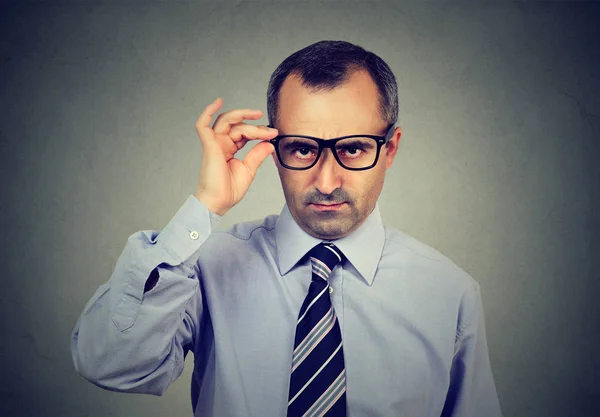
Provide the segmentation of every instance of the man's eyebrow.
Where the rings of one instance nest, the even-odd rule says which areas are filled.
[[[290,140],[284,142],[287,144],[293,145],[294,144],[309,144],[313,141],[308,140],[304,138],[300,137],[291,136],[290,139]]]
[[[370,148],[376,146],[376,143],[372,141],[361,141],[359,137],[355,138],[349,138],[345,140],[343,141],[345,142],[337,142],[341,144],[343,143],[343,146],[357,146],[357,145]]]

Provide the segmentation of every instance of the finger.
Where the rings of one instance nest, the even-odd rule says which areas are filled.
[[[208,131],[206,130],[211,130],[210,125],[213,115],[217,112],[223,103],[222,99],[219,97],[207,106],[206,106],[196,122],[196,129],[202,141]]]
[[[213,126],[214,133],[225,133],[229,132],[231,125],[239,123],[247,119],[252,120],[256,120],[262,117],[262,110],[242,109],[235,109],[223,113],[218,116]]]
[[[256,145],[250,150],[242,161],[242,162],[247,168],[251,174],[253,178],[254,178],[259,167],[270,154],[274,151],[274,147],[271,143],[267,142],[261,142]]]
[[[269,140],[275,137],[279,132],[275,129],[269,128],[265,126],[256,126],[243,123],[238,124],[233,126],[227,135],[221,135],[221,148],[228,154],[232,155],[241,149],[251,140]]]
[[[252,125],[245,123],[239,123],[232,126],[229,132],[229,137],[237,144],[238,141],[244,141],[244,145],[248,140],[268,140],[274,138],[278,133],[277,129],[269,128],[265,126],[260,126]]]
[[[210,126],[210,124],[214,115],[221,107],[223,103],[223,99],[217,97],[215,101],[214,101],[204,108],[204,110],[196,122],[196,131],[200,140],[202,147],[209,147],[213,146],[212,140],[208,140],[214,138],[214,134]]]

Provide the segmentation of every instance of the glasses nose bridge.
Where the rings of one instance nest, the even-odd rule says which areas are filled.
[[[338,140],[336,139],[324,140],[326,139],[322,139],[319,141],[322,149],[326,149],[328,148],[333,152],[336,144]]]
[[[321,139],[319,140],[319,144],[320,150],[318,160],[315,162],[321,162],[322,164],[322,161],[318,161],[324,157],[325,150],[329,149],[331,154],[332,155],[330,155],[333,160],[335,165],[340,165],[339,161],[338,161],[335,149],[335,145],[339,141],[334,139],[330,140]]]
[[[337,139],[333,139],[329,140],[321,139],[319,142],[320,149],[320,153],[319,160],[322,156],[326,149],[329,149],[333,158],[337,160],[335,153],[336,152],[335,147],[338,141]]]
[[[343,170],[344,167],[340,163],[335,152],[335,145],[338,140],[328,140],[322,139],[319,143],[320,151],[319,156],[315,162],[315,164],[319,164],[321,172],[326,165],[332,173],[336,172],[339,168]],[[327,149],[329,149],[329,155],[325,155]]]

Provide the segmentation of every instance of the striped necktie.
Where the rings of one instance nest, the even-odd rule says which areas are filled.
[[[287,417],[308,416],[346,416],[346,388],[345,367],[340,327],[330,299],[329,285],[327,280],[331,271],[344,257],[340,250],[330,243],[322,243],[314,247],[309,253],[312,265],[312,280],[306,297],[299,312],[295,337],[288,402]]]

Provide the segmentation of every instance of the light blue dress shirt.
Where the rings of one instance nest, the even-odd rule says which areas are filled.
[[[187,351],[195,353],[191,392],[194,416],[286,416],[296,318],[311,281],[310,261],[304,256],[319,240],[308,235],[295,223],[286,205],[279,216],[271,215],[262,220],[239,224],[226,231],[213,231],[220,217],[210,212],[191,194],[162,231],[144,230],[131,234],[108,282],[100,286],[81,313],[72,335],[72,354],[76,370],[95,385],[111,390],[161,395],[182,372]],[[377,205],[363,225],[351,234],[334,242],[348,258],[331,272],[331,299],[340,323],[346,367],[348,416],[377,416],[438,417],[442,416],[501,417],[501,413],[489,360],[479,284],[439,252],[401,232],[383,226]],[[144,294],[144,285],[153,272],[159,276],[155,287]]]

